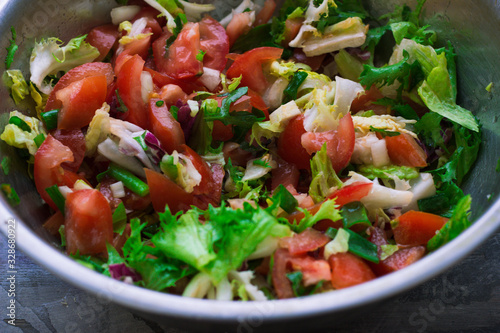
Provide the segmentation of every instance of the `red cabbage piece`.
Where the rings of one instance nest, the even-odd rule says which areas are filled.
[[[370,60],[371,54],[369,51],[365,51],[358,47],[359,48],[348,48],[346,49],[349,54],[353,56],[355,56],[364,61]]]
[[[122,281],[123,280],[127,277],[130,277],[135,282],[142,280],[142,277],[136,272],[131,268],[128,267],[123,263],[119,264],[113,264],[109,265],[109,269],[111,277],[114,279]]]
[[[149,153],[150,153],[153,160],[156,164],[159,164],[166,152],[159,141],[153,134],[148,131],[147,130],[144,140],[149,149],[150,147]]]
[[[189,140],[196,118],[191,116],[191,109],[188,104],[183,104],[180,100],[177,104],[178,109],[179,107],[178,114],[178,122],[179,122],[184,133],[185,138],[186,142],[189,141]]]

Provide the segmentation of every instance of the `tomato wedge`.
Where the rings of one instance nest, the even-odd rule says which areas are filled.
[[[90,189],[85,189],[68,194],[66,201],[65,212],[65,233],[67,245],[66,247],[68,254],[77,254],[86,255],[97,254],[106,252],[106,243],[112,243],[113,239],[113,228],[112,213],[108,203],[104,196],[98,190]]]
[[[200,24],[191,22],[186,24],[168,50],[168,57],[156,59],[158,68],[162,72],[178,80],[193,80],[203,74],[203,63],[196,58],[201,48],[200,41]]]
[[[178,121],[176,121],[168,109],[167,105],[159,99],[151,99],[149,102],[149,119],[151,132],[156,136],[166,151],[170,154],[175,150],[178,150],[185,142],[184,133]],[[160,106],[156,103],[160,102]]]
[[[306,230],[292,237],[286,237],[280,239],[280,246],[288,249],[291,255],[299,255],[314,251],[322,247],[327,244],[330,240],[330,238],[324,234],[318,231],[311,228],[307,228]]]
[[[241,86],[247,86],[261,95],[266,90],[268,83],[265,77],[262,69],[262,65],[267,62],[281,58],[283,51],[283,49],[272,47],[260,47],[246,52],[237,58],[230,67],[227,72],[227,78],[232,79],[242,76]]]
[[[182,188],[174,182],[169,179],[165,176],[149,169],[145,169],[148,184],[150,191],[150,195],[154,209],[158,212],[164,212],[167,205],[172,213],[188,210],[195,201],[194,195],[192,193],[188,193]]]
[[[420,259],[424,256],[426,251],[424,246],[417,246],[415,247],[401,249],[396,252],[386,259],[382,261],[378,264],[370,263],[370,265],[374,272],[379,276],[385,275],[404,268],[414,263]]]
[[[57,140],[51,135],[49,134],[35,155],[34,166],[34,178],[36,187],[43,200],[54,210],[59,210],[45,190],[49,187],[55,185],[61,186],[65,185],[71,187],[74,185],[74,178],[66,176],[72,172],[62,169],[61,164],[65,162],[73,162],[74,160],[73,154],[70,149]]]
[[[333,168],[339,174],[349,163],[353,153],[355,144],[355,133],[353,121],[350,112],[341,119],[337,130],[323,133],[305,133],[301,139],[302,144],[307,151],[312,152],[319,151],[325,142],[327,143],[327,153],[330,158]]]
[[[112,24],[107,24],[92,29],[87,35],[86,40],[89,44],[95,47],[99,50],[100,56],[94,61],[99,62],[104,60],[111,50],[116,43],[120,34],[116,26]]]
[[[390,137],[385,138],[389,156],[391,160],[394,164],[402,166],[415,167],[427,167],[427,156],[425,152],[418,144],[414,138],[408,134],[402,133],[401,135]]]
[[[207,15],[200,22],[199,28],[200,32],[200,44],[201,50],[205,52],[203,63],[204,67],[222,71],[225,69],[227,61],[226,57],[229,52],[229,39],[225,29],[218,21]]]
[[[303,276],[303,282],[304,286],[308,286],[317,284],[321,281],[327,281],[331,279],[331,269],[329,264],[326,260],[318,259],[308,256],[302,256],[300,257],[292,257],[290,260],[290,264],[293,270],[302,272]]]
[[[75,129],[79,129],[89,125],[97,110],[101,108],[107,97],[107,83],[105,75],[87,77],[81,80],[72,83],[68,86],[59,90],[56,94],[56,98],[63,104],[58,114],[58,128],[68,130]]]
[[[437,215],[424,212],[414,211],[409,211],[398,218],[398,224],[393,230],[395,239],[398,245],[404,245],[413,246],[422,245],[426,245],[429,240],[445,225],[448,219]]]
[[[144,66],[144,60],[138,55],[134,55],[129,58],[121,67],[117,75],[117,86],[120,96],[128,110],[125,117],[127,121],[131,122],[144,129],[148,127],[148,118],[146,105],[142,98],[142,91],[141,76]]]
[[[278,155],[289,163],[293,164],[298,167],[296,168],[310,170],[310,162],[311,156],[302,145],[302,135],[306,133],[303,123],[304,119],[304,115],[299,115],[291,120],[281,134],[278,140]]]
[[[277,6],[275,0],[266,0],[263,7],[256,16],[254,24],[254,26],[257,26],[268,23],[272,17]]]
[[[107,85],[109,86],[113,83],[114,79],[114,73],[111,64],[98,62],[94,62],[81,65],[69,71],[64,75],[63,75],[55,86],[48,98],[46,106],[44,111],[49,111],[62,108],[62,103],[55,97],[58,91],[67,87],[74,82],[76,82],[88,77],[104,75],[106,78]]]
[[[338,253],[330,256],[329,261],[332,271],[331,281],[332,285],[335,289],[341,289],[357,285],[374,279],[376,276],[367,264],[360,258],[348,252],[346,253]]]
[[[85,137],[80,129],[76,130],[57,130],[52,133],[53,137],[60,142],[65,146],[71,149],[72,153],[73,153],[74,161],[70,163],[67,162],[63,163],[63,167],[67,170],[77,172],[82,164],[85,154],[86,148]]]

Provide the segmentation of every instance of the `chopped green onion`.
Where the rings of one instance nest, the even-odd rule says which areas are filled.
[[[42,119],[46,126],[49,131],[57,128],[58,120],[58,114],[59,110],[57,109],[55,110],[48,111],[46,112],[42,112],[41,115]]]
[[[136,141],[137,141],[143,150],[146,151],[148,150],[148,147],[145,141],[145,137],[147,133],[145,130],[140,136],[136,136],[132,138]]]
[[[298,202],[296,198],[281,184],[275,189],[272,199],[273,202],[279,202],[279,206],[285,211],[289,214],[290,214],[295,211],[298,205]]]
[[[362,224],[367,226],[371,226],[371,223],[368,217],[367,211],[364,205],[360,202],[353,202],[343,206],[341,213],[343,217],[343,224],[344,228],[348,229],[357,224]]]
[[[393,131],[389,131],[382,129],[375,128],[372,126],[370,126],[370,131],[373,132],[379,133],[381,134],[383,138],[388,137],[393,137],[401,135],[401,133]]]
[[[379,263],[379,260],[377,250],[377,246],[350,229],[345,229],[349,234],[349,252],[350,252],[358,256],[374,263]]]
[[[178,114],[179,108],[176,106],[171,106],[169,112],[170,110],[170,112],[174,118],[174,119],[178,121]]]
[[[18,50],[18,46],[16,43],[17,35],[15,30],[14,27],[11,27],[12,40],[9,40],[10,44],[9,47],[6,48],[7,52],[7,57],[6,55],[5,63],[6,69],[10,69],[11,64],[14,60],[14,56],[17,50]]]
[[[41,133],[35,137],[34,140],[34,141],[38,148],[42,145],[45,140],[45,135],[42,133]]]
[[[2,191],[5,195],[10,204],[14,206],[18,205],[20,203],[20,199],[17,193],[14,189],[10,184],[1,184],[0,187]]]
[[[65,201],[66,201],[64,197],[61,193],[58,186],[57,185],[53,185],[53,186],[46,188],[45,190],[58,208],[60,212],[64,215],[65,211]]]
[[[22,130],[26,132],[31,133],[31,127],[22,119],[16,116],[12,116],[9,120],[9,124],[13,124],[20,128]]]
[[[197,55],[196,54],[196,59],[201,62],[203,62],[204,57],[206,53],[205,51],[201,50],[200,49]]]
[[[61,238],[61,246],[64,247],[66,246],[65,228],[65,226],[63,225],[61,225],[58,231]]]
[[[115,90],[116,97],[120,106],[115,109],[118,111],[124,113],[128,112],[128,109],[121,97],[118,91],[118,89]]]
[[[2,159],[0,165],[5,175],[8,175],[10,171],[10,161],[11,163],[10,157],[6,156]]]
[[[142,197],[146,197],[149,193],[149,189],[148,185],[141,180],[130,172],[114,164],[112,164],[109,169],[109,175],[119,181],[122,181],[125,186],[135,193]]]
[[[113,223],[113,231],[118,234],[122,235],[126,227],[127,221],[127,216],[125,207],[122,201],[116,208],[112,215]]]
[[[304,71],[299,71],[295,73],[287,87],[283,92],[285,97],[283,103],[284,104],[292,100],[296,100],[297,98],[298,90],[300,87],[304,82],[308,76],[308,73]]]
[[[158,107],[162,107],[165,103],[163,100],[159,100],[156,102],[156,106]]]
[[[97,175],[96,178],[97,181],[100,182],[107,176],[109,175],[109,169]]]

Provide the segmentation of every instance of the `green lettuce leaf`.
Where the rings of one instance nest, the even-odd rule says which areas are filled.
[[[11,95],[17,105],[26,98],[30,93],[28,85],[25,80],[21,71],[19,70],[6,70],[3,75],[3,80],[5,84],[11,91]]]
[[[427,251],[434,251],[452,240],[457,237],[466,229],[471,225],[471,223],[468,218],[471,207],[471,199],[470,195],[469,195],[462,198],[458,203],[450,219],[443,227],[427,244]]]
[[[331,193],[331,189],[335,187],[339,188],[343,186],[342,181],[338,177],[333,167],[330,159],[327,153],[326,142],[320,151],[316,153],[314,157],[311,160],[311,169],[312,179],[309,190],[309,194],[316,204],[317,203],[323,201]]]
[[[389,165],[391,166],[376,167],[372,165],[363,165],[359,167],[358,172],[364,176],[372,180],[376,178],[383,179],[392,179],[393,177],[397,177],[404,180],[408,180],[415,179],[419,177],[419,172],[414,168],[405,166]]]

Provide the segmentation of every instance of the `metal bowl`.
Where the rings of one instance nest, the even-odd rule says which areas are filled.
[[[16,220],[16,246],[37,263],[67,282],[154,320],[189,329],[203,329],[251,331],[258,328],[276,331],[285,327],[302,328],[310,327],[310,318],[314,317],[316,325],[329,325],[351,313],[409,289],[437,275],[462,259],[488,238],[500,225],[499,173],[495,171],[500,145],[500,127],[496,110],[500,100],[497,86],[489,93],[484,88],[491,82],[500,82],[500,37],[494,28],[500,24],[500,5],[494,0],[473,1],[455,0],[451,1],[428,1],[424,11],[427,22],[437,29],[442,42],[450,39],[458,52],[459,104],[473,111],[483,124],[484,142],[478,161],[464,185],[464,191],[473,195],[473,226],[452,242],[406,269],[355,287],[299,299],[262,302],[221,302],[184,298],[148,290],[118,282],[87,269],[70,259],[55,246],[56,241],[42,228],[42,223],[49,215],[48,208],[43,205],[27,172],[26,165],[12,148],[1,142],[0,149],[2,156],[10,156],[13,162],[9,176],[0,175],[0,183],[10,183],[20,195],[21,205],[13,208],[1,197],[0,215],[5,222],[0,224],[2,232],[7,235],[7,219]],[[43,37],[56,36],[64,40],[86,32],[92,27],[109,21],[109,10],[117,4],[114,0],[84,0],[76,2],[69,0],[19,0],[0,2],[0,29],[3,37],[0,43],[0,49],[8,47],[11,25],[17,29],[19,47],[13,67],[22,69],[28,78],[28,62],[33,42]],[[7,124],[9,111],[16,109],[23,111],[33,109],[30,105],[14,106],[8,91],[3,85],[0,89],[0,129]],[[366,5],[378,14],[391,9],[401,1],[369,1]],[[238,4],[239,0],[216,0],[217,14],[222,17],[231,7]]]

